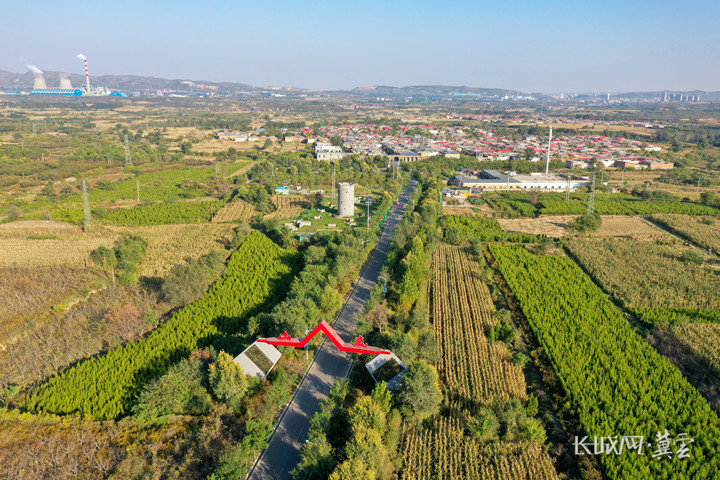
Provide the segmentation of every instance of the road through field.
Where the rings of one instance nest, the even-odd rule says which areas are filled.
[[[331,342],[325,341],[317,353],[314,361],[281,419],[267,447],[250,473],[248,478],[282,480],[292,478],[289,473],[300,460],[300,446],[306,439],[311,417],[319,408],[319,404],[326,398],[335,379],[347,376],[352,365],[351,356],[336,349]],[[389,251],[394,232],[406,209],[413,192],[417,186],[417,182],[412,181],[399,198],[399,203],[392,209],[385,222],[383,232],[376,247],[361,273],[360,277],[333,326],[339,335],[346,341],[351,341],[357,325],[357,318],[370,297],[370,293],[377,281],[380,270]]]

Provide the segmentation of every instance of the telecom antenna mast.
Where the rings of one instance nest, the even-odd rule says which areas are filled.
[[[590,188],[590,192],[587,209],[587,214],[590,215],[594,213],[595,188],[595,173],[593,173],[593,175]]]
[[[545,175],[548,176],[549,172],[550,155],[550,151],[552,135],[552,124],[550,124],[549,129],[548,141],[548,145],[546,155],[546,170]]]
[[[87,185],[84,179],[82,185],[83,191],[82,195],[84,207],[84,231],[88,232],[91,231],[92,227],[91,210],[90,212],[89,198],[87,190]]]
[[[125,165],[132,165],[132,161],[128,135],[126,134],[124,138],[125,154]]]

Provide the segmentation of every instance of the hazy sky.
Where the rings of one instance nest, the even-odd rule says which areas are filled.
[[[561,1],[354,1],[183,1],[28,1],[5,2],[0,13],[0,69],[21,72],[29,62],[43,69],[82,72],[82,65],[74,56],[81,51],[88,56],[91,74],[131,74],[200,80],[241,82],[261,86],[281,85],[321,89],[346,89],[367,85],[406,85],[437,84],[503,88],[547,92],[573,91],[592,92],[675,89],[720,90],[720,1]]]

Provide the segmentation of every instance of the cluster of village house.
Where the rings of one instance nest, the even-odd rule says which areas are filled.
[[[284,142],[300,141],[314,144],[316,156],[321,160],[334,161],[349,155],[383,155],[394,161],[410,162],[438,155],[459,158],[461,153],[485,160],[527,159],[533,161],[544,161],[548,146],[548,137],[529,135],[521,139],[512,139],[496,135],[490,130],[473,127],[418,125],[347,124],[321,127],[321,136],[315,137],[312,130],[284,131]],[[660,160],[652,154],[661,151],[661,147],[619,137],[596,135],[561,135],[552,138],[550,145],[550,159],[566,161],[566,168],[587,168],[599,162],[607,167],[629,168],[672,169],[674,164]],[[264,140],[263,131],[259,129],[251,133],[243,132],[221,132],[217,137],[239,141],[249,141]],[[329,139],[339,137],[342,141],[342,146],[331,144]],[[506,121],[528,121],[525,117],[508,117]],[[564,120],[555,117],[556,122]]]

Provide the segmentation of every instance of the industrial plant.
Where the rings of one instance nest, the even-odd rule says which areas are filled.
[[[126,97],[127,95],[122,92],[113,92],[105,87],[99,87],[91,88],[87,59],[84,54],[79,54],[75,57],[83,61],[85,76],[85,89],[73,88],[71,82],[67,73],[59,73],[59,84],[58,88],[48,88],[44,72],[32,64],[25,67],[33,73],[33,88],[30,93],[32,95],[74,96],[111,96]]]

